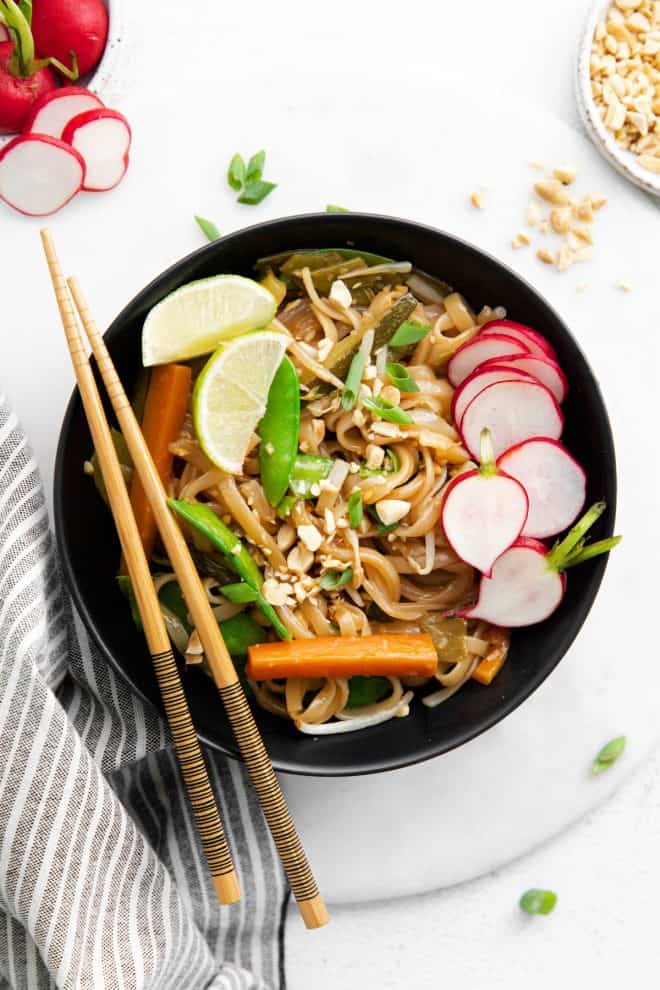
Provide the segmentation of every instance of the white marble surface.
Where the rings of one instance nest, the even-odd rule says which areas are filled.
[[[653,650],[642,648],[652,601],[636,591],[640,570],[653,580],[643,553],[654,535],[651,520],[657,489],[641,472],[650,445],[635,431],[640,407],[632,393],[652,395],[656,376],[658,214],[652,204],[606,171],[592,149],[559,121],[577,124],[573,93],[575,51],[587,5],[559,0],[549,10],[517,0],[430,5],[414,0],[386,15],[339,0],[326,11],[297,0],[283,7],[257,2],[249,9],[202,2],[203,30],[184,32],[173,0],[128,8],[120,72],[103,94],[127,113],[135,128],[134,164],[123,186],[111,195],[81,197],[50,223],[66,265],[78,273],[102,323],[152,276],[201,241],[190,219],[195,211],[214,218],[225,231],[272,216],[321,208],[328,200],[423,219],[480,243],[518,268],[548,296],[587,344],[612,408],[616,428],[624,431],[620,522],[628,537],[612,564],[599,606],[602,623],[615,616],[606,655],[592,621],[584,632],[595,677],[586,679],[568,658],[524,710],[451,759],[457,771],[439,776],[433,764],[363,783],[289,781],[291,798],[325,887],[334,901],[426,889],[485,871],[528,848],[607,795],[653,745],[659,696]],[[635,988],[658,957],[650,923],[659,913],[652,868],[660,814],[660,764],[654,758],[608,805],[551,844],[494,875],[436,894],[359,907],[335,907],[330,928],[308,937],[293,916],[289,928],[289,990],[412,985],[423,990],[448,977],[457,990],[533,986],[546,990],[562,978],[572,987]],[[37,223],[0,212],[0,295],[7,300],[0,342],[0,374],[33,440],[48,485],[57,430],[72,380],[37,248]],[[507,245],[526,201],[527,158],[555,160],[574,153],[589,188],[606,184],[613,203],[600,220],[597,260],[560,278]],[[269,174],[281,187],[257,210],[233,205],[222,176],[228,156],[239,148],[248,153],[264,144],[269,149]],[[630,752],[611,775],[590,782],[584,766],[601,741],[623,730],[631,737]],[[514,907],[521,889],[538,884],[557,888],[561,902],[552,918],[522,920]],[[373,829],[368,812],[379,789],[393,805],[394,820]],[[444,806],[438,829],[414,833],[415,813]],[[465,205],[468,193],[485,184],[488,208],[480,215]],[[635,644],[616,656],[617,631],[633,626]],[[502,756],[485,775],[479,765],[490,744]],[[461,834],[459,816],[446,814],[449,801],[471,810]],[[619,278],[632,281],[630,295],[614,288]],[[438,780],[455,788],[438,792]],[[633,390],[626,375],[637,372]]]

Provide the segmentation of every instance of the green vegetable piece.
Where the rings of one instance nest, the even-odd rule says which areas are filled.
[[[221,585],[220,590],[223,596],[232,604],[244,604],[257,601],[259,596],[257,591],[244,582]]]
[[[347,208],[334,204],[326,204],[326,213],[346,213],[351,212]]]
[[[215,223],[198,215],[195,215],[195,220],[202,231],[209,241],[214,241],[218,239],[222,236],[218,228]]]
[[[388,421],[404,425],[413,424],[414,420],[406,411],[401,409],[393,403],[379,396],[365,396],[362,400],[362,406],[368,409],[376,415],[381,418]]]
[[[325,572],[319,579],[318,584],[321,589],[326,590],[337,590],[345,586],[352,580],[353,574],[353,568],[349,566],[342,571],[332,569]]]
[[[229,165],[227,176],[228,185],[234,190],[239,192],[242,188],[246,177],[246,170],[244,161],[241,155],[237,153],[232,158]]]
[[[557,896],[554,892],[547,890],[533,888],[525,892],[521,897],[519,903],[521,910],[529,914],[536,915],[549,915],[553,910],[557,901]]]
[[[208,506],[169,499],[168,503],[173,511],[192,526],[204,534],[227,559],[232,568],[250,587],[259,592],[263,582],[263,577],[258,567],[241,541],[213,512]],[[291,639],[291,634],[272,607],[260,593],[256,601],[259,607],[283,639]]]
[[[391,462],[391,468],[388,473],[396,473],[399,469],[400,464],[398,456],[394,448],[389,448],[389,446],[386,450],[387,455]]]
[[[250,616],[244,613],[240,613],[218,624],[228,651],[232,657],[242,657],[246,655],[249,647],[264,642],[266,638],[266,630],[261,626]]]
[[[430,327],[414,321],[405,320],[401,323],[396,332],[389,342],[390,346],[398,348],[405,347],[415,344],[424,339],[430,331]]]
[[[401,392],[410,393],[419,392],[419,387],[405,367],[398,363],[387,363],[386,366],[387,373],[393,385],[397,387]]]
[[[358,528],[363,520],[363,509],[362,494],[360,490],[356,489],[350,494],[348,501],[348,514],[351,528]]]
[[[621,542],[622,536],[616,536],[585,545],[585,538],[588,531],[605,511],[606,505],[605,501],[600,501],[591,506],[587,511],[570,530],[566,536],[554,544],[546,559],[546,563],[549,569],[559,572],[599,555],[608,552]]]
[[[362,351],[358,351],[353,358],[350,367],[342,394],[341,401],[342,407],[347,411],[351,410],[355,404],[366,361],[366,356]]]
[[[279,518],[284,519],[288,518],[297,499],[294,495],[286,494],[278,505],[276,510]]]
[[[275,189],[277,184],[261,180],[255,180],[246,184],[241,194],[238,198],[238,202],[250,205],[256,205],[260,203]]]
[[[441,661],[451,663],[460,663],[468,658],[467,635],[467,624],[466,619],[445,617],[432,621],[423,624],[423,629],[431,636],[435,648]]]
[[[380,676],[364,676],[358,675],[349,679],[349,694],[346,707],[351,708],[361,707],[375,703],[383,699],[392,693],[392,685],[388,679]]]
[[[619,758],[623,753],[626,747],[627,740],[626,736],[621,736],[613,739],[602,747],[592,765],[591,769],[593,774],[598,775],[609,769]]]
[[[311,271],[334,265],[342,261],[351,261],[356,259],[360,261],[360,267],[394,263],[393,259],[369,252],[346,248],[321,248],[302,251],[288,251],[264,257],[258,260],[255,267],[260,271],[272,268],[286,274],[292,274],[304,267],[309,267]]]
[[[189,635],[192,631],[193,627],[189,617],[188,609],[179,584],[175,581],[168,581],[159,590],[158,597],[161,604],[177,617],[185,628]]]
[[[247,167],[245,179],[246,186],[262,178],[266,155],[265,150],[261,150],[250,158]]]
[[[374,534],[377,536],[381,536],[395,531],[399,526],[401,522],[395,522],[391,524],[384,524],[378,515],[375,506],[370,505],[366,507],[366,511],[371,518],[378,524]]]
[[[134,472],[132,460],[123,436],[119,430],[111,428],[111,436],[126,486],[130,488]],[[100,496],[107,505],[109,504],[106,488],[96,451],[94,451],[88,461],[85,462],[84,469],[85,473],[91,475]]]
[[[303,454],[297,454],[289,480],[290,489],[296,497],[304,499],[314,497],[311,490],[312,486],[327,478],[332,468],[332,459],[317,455]]]
[[[275,507],[280,503],[287,490],[298,447],[300,416],[300,390],[299,381],[294,365],[285,355],[273,379],[269,392],[266,410],[259,427],[260,442],[259,449],[260,474],[264,492],[269,503]]]

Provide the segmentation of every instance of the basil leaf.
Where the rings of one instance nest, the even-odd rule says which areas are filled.
[[[248,185],[262,178],[266,154],[265,150],[261,150],[251,157],[247,166],[245,181]]]
[[[245,181],[246,173],[245,163],[241,155],[237,153],[232,158],[228,167],[227,180],[229,185],[233,190],[237,191],[241,190]]]
[[[318,584],[321,589],[326,590],[337,590],[346,585],[352,580],[353,574],[353,568],[349,566],[344,571],[332,570],[326,571],[319,579]]]
[[[348,504],[348,513],[350,526],[355,529],[359,527],[363,519],[363,508],[362,495],[361,490],[357,489],[349,495]]]
[[[402,392],[410,393],[419,392],[419,388],[417,384],[404,366],[398,363],[386,363],[387,374],[394,385]]]
[[[552,912],[557,902],[557,896],[553,891],[538,889],[530,889],[521,896],[519,903],[520,909],[529,914],[539,914],[546,915]]]
[[[362,399],[362,405],[384,420],[400,424],[413,424],[414,420],[407,412],[401,409],[388,400],[376,396],[372,397],[367,396]]]
[[[350,708],[361,707],[378,702],[392,693],[392,687],[390,681],[386,678],[378,676],[366,676],[358,675],[349,679],[349,695],[346,707]]]
[[[210,242],[218,239],[222,236],[217,226],[213,222],[195,214],[195,220],[202,231]]]
[[[276,188],[276,184],[260,180],[255,180],[245,185],[242,193],[238,198],[238,202],[250,205],[256,205],[260,203]]]
[[[398,328],[389,342],[389,346],[394,347],[402,347],[417,343],[426,337],[430,331],[430,327],[413,321],[405,320]]]
[[[326,209],[326,213],[346,213],[350,212],[348,209],[338,205],[332,204],[327,204]]]
[[[597,775],[609,769],[623,753],[625,749],[627,740],[625,735],[613,739],[602,747],[592,765],[592,774]]]

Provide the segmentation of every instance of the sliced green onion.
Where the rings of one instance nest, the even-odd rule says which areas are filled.
[[[376,536],[380,536],[394,531],[400,526],[400,521],[387,525],[383,523],[378,514],[375,506],[367,506],[366,510],[373,520],[378,523],[375,533]]]
[[[215,223],[198,215],[195,215],[195,220],[202,231],[209,241],[214,241],[221,238],[221,234]]]
[[[607,770],[615,763],[625,750],[627,740],[625,735],[613,739],[604,746],[597,755],[592,765],[592,774],[597,775]]]
[[[286,494],[277,505],[276,512],[281,519],[285,519],[289,516],[294,505],[297,500],[295,495]]]
[[[431,327],[413,321],[405,320],[398,328],[389,342],[389,347],[402,347],[417,343],[425,338],[430,331]]]
[[[379,396],[371,397],[367,396],[362,399],[362,405],[384,420],[400,424],[413,424],[414,420],[408,413],[393,403]]]
[[[540,889],[530,889],[521,896],[519,903],[520,909],[529,914],[539,914],[546,915],[552,912],[557,902],[557,895],[552,891]]]
[[[351,212],[347,208],[334,204],[327,204],[326,209],[326,213],[346,213]]]
[[[358,351],[353,358],[349,369],[341,399],[342,407],[347,411],[351,410],[355,404],[366,361],[365,353]]]
[[[402,392],[410,393],[419,392],[419,387],[405,367],[398,363],[387,363],[386,368],[387,373],[393,384]]]
[[[246,173],[246,169],[244,161],[241,155],[237,153],[232,158],[229,165],[227,175],[227,180],[229,185],[233,190],[237,191],[241,190],[245,181]]]
[[[296,497],[305,499],[313,497],[312,486],[327,478],[333,466],[333,461],[329,458],[308,454],[297,454],[289,480],[290,489]]]
[[[275,183],[259,180],[255,180],[246,184],[241,194],[238,198],[238,202],[250,205],[256,205],[262,202],[276,187]]]
[[[393,448],[387,447],[386,452],[387,456],[389,456],[392,466],[388,473],[396,473],[399,469],[400,464],[398,456]]]
[[[261,150],[250,158],[247,167],[245,179],[246,185],[250,184],[261,179],[263,175],[266,154],[265,150]]]
[[[361,490],[357,489],[350,494],[347,505],[350,526],[355,529],[359,527],[363,519],[363,508],[362,495]]]
[[[227,584],[220,587],[221,594],[232,604],[243,604],[257,601],[259,592],[252,588],[244,582],[237,583]]]
[[[353,568],[349,566],[343,571],[334,570],[334,569],[326,571],[319,579],[318,584],[321,589],[326,590],[336,590],[348,584],[353,579]]]

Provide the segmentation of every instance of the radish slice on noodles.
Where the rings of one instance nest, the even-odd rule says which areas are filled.
[[[554,440],[543,438],[533,438],[513,447],[502,455],[497,462],[498,468],[515,478],[524,486],[529,499],[529,512],[521,535],[541,539],[552,536],[568,528],[578,516],[583,507],[586,497],[586,475],[584,470],[563,445]]]
[[[496,459],[511,447],[533,437],[547,437],[559,440],[563,427],[563,416],[556,401],[549,390],[538,382],[516,381],[495,382],[483,390],[467,406],[460,425],[460,431],[464,444],[473,457],[478,457],[481,433],[484,428],[488,428],[492,436]]]
[[[515,370],[507,364],[501,366],[498,361],[503,359],[496,359],[489,361],[478,367],[455,391],[452,400],[451,415],[454,422],[459,428],[465,410],[474,397],[486,387],[500,381],[536,381],[534,377],[526,372]]]
[[[117,111],[101,108],[86,111],[73,118],[64,129],[63,140],[73,146],[84,158],[87,170],[83,189],[91,191],[104,191],[114,188],[122,179],[128,167],[131,132],[127,119]]]
[[[478,336],[488,336],[494,334],[505,334],[523,342],[532,353],[544,355],[556,361],[557,357],[555,350],[545,337],[530,327],[507,319],[497,319],[484,324]]]
[[[71,119],[88,110],[103,108],[103,103],[97,96],[85,88],[76,86],[66,86],[47,93],[33,106],[24,126],[23,133],[36,133],[45,134],[61,139],[64,130]]]
[[[549,617],[559,605],[565,592],[566,578],[563,572],[568,568],[609,551],[620,542],[621,537],[614,537],[585,545],[585,535],[605,509],[605,502],[600,502],[591,507],[563,540],[549,550],[542,542],[523,536],[496,561],[490,577],[482,577],[476,604],[462,613],[463,617],[477,619],[501,626],[520,627],[535,624]]]
[[[479,365],[488,360],[494,358],[529,353],[525,345],[518,340],[503,334],[493,334],[487,337],[478,336],[459,347],[450,360],[447,367],[447,376],[452,386],[457,387],[474,372]]]
[[[479,469],[462,473],[452,480],[447,489],[442,507],[441,524],[447,540],[460,559],[484,573],[489,575],[497,558],[518,538],[526,521],[528,510],[528,496],[519,481],[498,470],[494,458],[491,436],[488,429],[483,429],[481,435],[481,453]]]
[[[511,370],[521,370],[531,375],[548,388],[560,405],[564,400],[568,389],[568,385],[566,377],[558,364],[550,358],[536,354],[531,354],[486,361],[479,367],[485,371],[494,366],[505,367]]]
[[[81,189],[85,175],[85,163],[80,154],[62,141],[48,136],[31,134],[17,137],[0,151],[0,198],[21,213],[31,216],[44,216],[54,213],[66,204]]]

